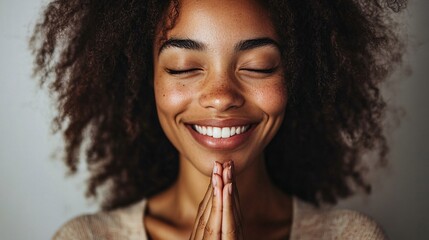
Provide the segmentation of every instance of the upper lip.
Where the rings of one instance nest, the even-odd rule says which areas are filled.
[[[231,118],[229,119],[204,119],[192,121],[187,122],[186,124],[195,125],[205,126],[220,127],[227,127],[242,126],[255,124],[257,122],[247,119]]]

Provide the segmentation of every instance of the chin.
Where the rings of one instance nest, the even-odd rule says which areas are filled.
[[[235,174],[238,176],[243,172],[250,166],[260,161],[263,161],[263,154],[259,153],[260,154],[254,153],[241,154],[227,153],[220,153],[215,153],[209,154],[205,154],[204,158],[195,156],[192,161],[188,159],[195,168],[201,173],[206,176],[210,177],[212,173],[213,167],[213,162],[218,162],[222,164],[230,161],[234,161]],[[205,159],[205,161],[197,160],[198,159]],[[259,156],[257,157],[251,157],[253,156]]]

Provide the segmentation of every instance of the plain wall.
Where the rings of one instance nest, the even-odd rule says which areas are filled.
[[[72,178],[65,178],[65,168],[59,159],[61,148],[61,136],[52,136],[50,125],[51,119],[55,114],[55,107],[49,99],[47,91],[39,89],[37,81],[31,78],[32,66],[32,59],[27,43],[34,23],[41,12],[42,0],[0,0],[0,188],[0,239],[49,239],[58,227],[72,217],[83,213],[96,211],[97,203],[84,199],[85,181],[85,173]],[[402,14],[408,37],[409,47],[407,57],[412,74],[393,78],[401,80],[389,85],[388,98],[390,102],[401,105],[406,111],[399,127],[391,133],[391,160],[389,168],[374,174],[374,182],[373,193],[367,197],[359,195],[341,203],[339,207],[346,207],[359,210],[373,217],[384,227],[391,239],[429,239],[429,173],[429,115],[428,110],[429,90],[428,81],[429,69],[428,22],[424,15],[429,9],[429,1],[421,0],[410,0],[408,9]]]

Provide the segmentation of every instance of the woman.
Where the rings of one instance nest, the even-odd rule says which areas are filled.
[[[37,25],[32,41],[36,56],[36,71],[43,81],[53,77],[50,88],[57,96],[60,113],[55,122],[64,130],[66,145],[66,163],[72,173],[76,172],[80,148],[85,140],[89,141],[86,151],[87,161],[91,176],[88,183],[88,196],[103,195],[103,212],[75,218],[62,227],[53,239],[387,239],[376,222],[359,213],[343,210],[322,210],[319,206],[351,195],[356,187],[371,191],[362,174],[361,154],[376,149],[379,162],[385,160],[387,148],[381,125],[385,104],[379,93],[379,85],[400,61],[402,49],[389,18],[390,7],[397,11],[402,5],[397,2],[323,0],[271,1],[242,0],[234,1],[205,0],[153,1],[57,1],[49,4],[42,22]]]

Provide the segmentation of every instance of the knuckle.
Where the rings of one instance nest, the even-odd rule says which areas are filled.
[[[207,224],[206,221],[204,221],[201,217],[198,223],[198,229],[203,230],[205,229]]]
[[[227,238],[234,237],[236,236],[238,232],[237,229],[233,229],[226,232],[224,232],[221,234],[225,237],[229,237]]]
[[[212,204],[211,209],[212,212],[215,212],[219,209],[220,210],[218,206],[216,205],[218,204]]]
[[[201,202],[198,207],[198,213],[199,213],[203,212],[204,208],[203,202]]]
[[[206,225],[204,230],[207,235],[208,236],[212,236],[214,232],[212,228],[210,226]]]

